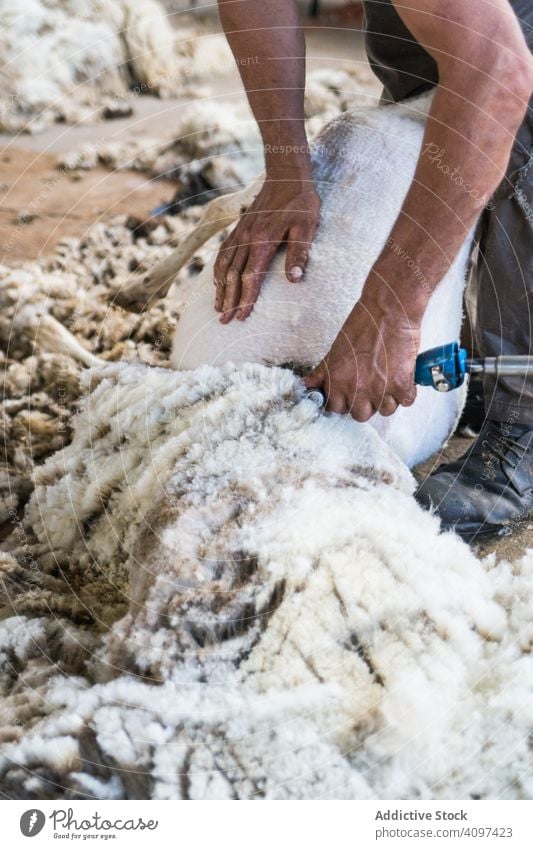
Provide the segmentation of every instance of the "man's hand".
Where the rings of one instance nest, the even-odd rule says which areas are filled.
[[[267,179],[260,192],[220,249],[214,268],[214,281],[216,288],[215,309],[223,314],[220,319],[221,323],[227,324],[235,315],[238,320],[245,320],[250,314],[259,295],[262,283],[277,249],[283,244],[287,245],[285,270],[288,281],[298,283],[302,279],[306,266],[310,248],[317,226],[320,203],[319,197],[311,179]]]
[[[368,304],[362,298],[349,316],[326,357],[304,381],[308,388],[321,388],[326,396],[326,409],[339,413],[350,413],[355,420],[365,422],[377,411],[384,416],[391,415],[399,405],[410,406],[417,396],[414,381],[415,362],[420,343],[420,324],[411,322],[399,307],[385,308]]]

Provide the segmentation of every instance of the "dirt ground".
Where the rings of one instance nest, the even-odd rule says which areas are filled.
[[[163,180],[156,186],[142,175],[134,172],[119,172],[111,173],[101,166],[86,172],[58,173],[56,154],[36,152],[16,147],[6,147],[0,154],[0,229],[2,233],[2,243],[9,247],[3,260],[8,264],[35,259],[51,253],[58,242],[67,236],[83,238],[85,233],[96,221],[124,213],[146,218],[159,200],[172,195],[172,184],[165,185]],[[18,238],[20,231],[23,223],[23,238]]]
[[[10,246],[0,260],[9,265],[50,254],[59,241],[66,236],[82,237],[96,220],[105,220],[125,211],[141,218],[149,218],[155,208],[172,197],[173,185],[169,181],[147,179],[145,175],[131,171],[111,172],[103,168],[63,175],[58,181],[57,156],[88,143],[119,141],[131,135],[165,136],[171,132],[173,119],[190,98],[162,100],[149,96],[135,98],[133,115],[88,126],[57,125],[38,135],[14,137],[0,134],[0,243]],[[332,67],[339,61],[366,64],[358,22],[342,16],[338,18],[327,16],[311,24],[307,31],[308,69]],[[493,551],[513,561],[529,546],[533,546],[533,520],[509,537],[484,545],[480,553]],[[236,71],[217,78],[206,97],[222,103],[245,97]],[[446,448],[415,472],[420,478],[445,459],[458,456],[468,447],[469,440],[454,436]],[[376,83],[373,93],[377,94],[380,86]]]

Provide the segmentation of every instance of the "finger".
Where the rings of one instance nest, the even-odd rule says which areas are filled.
[[[345,394],[333,391],[329,393],[325,407],[326,411],[342,414],[349,412],[349,407]]]
[[[391,415],[395,412],[399,405],[395,397],[389,394],[384,395],[380,402],[377,406],[377,410],[381,415],[386,417]]]
[[[228,271],[239,245],[239,241],[235,237],[235,233],[231,233],[219,249],[214,265],[213,274],[213,283],[218,287],[224,283]]]
[[[413,404],[417,395],[417,389],[415,384],[404,381],[402,382],[398,381],[397,383],[393,383],[390,389],[390,393],[398,402],[400,404],[407,407]]]
[[[224,300],[226,296],[226,284],[229,271],[233,264],[239,249],[246,244],[243,239],[248,238],[246,231],[241,234],[238,226],[227,238],[220,249],[214,267],[214,283],[216,288],[215,299],[215,310],[219,312],[223,311]]]
[[[215,294],[215,311],[222,312],[225,295],[225,289],[227,273],[230,266],[237,251],[238,245],[233,243],[231,235],[224,243],[217,256],[214,267],[214,274],[213,281],[216,287]]]
[[[218,313],[222,311],[225,294],[225,285],[222,281],[216,284],[215,297],[215,309]]]
[[[279,246],[279,241],[270,242],[259,245],[253,245],[250,250],[247,264],[242,276],[241,296],[236,315],[237,319],[244,320],[249,316],[258,297],[265,277],[274,256]]]
[[[219,320],[223,324],[229,323],[232,319],[239,302],[241,293],[241,276],[247,261],[248,253],[248,246],[241,246],[236,252],[231,265],[228,270],[226,276],[226,284],[224,288],[224,299],[222,307],[222,315]]]
[[[290,229],[287,241],[288,245],[285,263],[285,270],[287,278],[290,282],[299,282],[302,278],[308,262],[310,247],[316,228],[316,223],[306,226],[296,226]]]
[[[417,395],[417,389],[414,383],[407,391],[402,393],[398,393],[396,397],[400,399],[401,405],[407,407],[412,406],[416,399]]]
[[[311,373],[303,378],[304,385],[309,389],[323,387],[326,373],[325,367],[323,361],[311,372]]]
[[[350,414],[357,422],[366,422],[373,416],[376,410],[369,398],[364,396],[358,396],[350,408]]]

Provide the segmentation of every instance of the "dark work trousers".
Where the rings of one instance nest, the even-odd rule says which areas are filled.
[[[532,355],[533,305],[533,100],[516,138],[506,175],[480,219],[476,234],[476,247],[473,253],[471,284],[476,308],[471,318],[479,354],[483,356],[514,354]],[[384,86],[383,100],[400,101],[432,88],[438,83],[438,66],[402,22],[391,0],[364,0],[366,49],[372,68]],[[508,422],[533,425],[533,378],[514,377],[502,379],[484,378],[485,405],[488,417]],[[533,0],[509,0],[529,46],[533,51]]]
[[[506,175],[480,219],[476,234],[477,249],[473,265],[471,284],[473,288],[475,308],[472,320],[478,352],[481,356],[497,356],[505,354],[520,354],[533,356],[533,100],[517,136]],[[489,418],[507,422],[533,425],[533,378],[518,377],[502,378],[484,377],[485,410]]]

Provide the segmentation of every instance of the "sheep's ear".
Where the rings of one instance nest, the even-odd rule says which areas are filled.
[[[217,197],[207,204],[201,219],[176,250],[159,262],[146,274],[132,279],[130,283],[113,294],[113,303],[133,312],[140,312],[148,307],[156,299],[165,297],[176,275],[192,258],[195,253],[216,233],[235,222],[243,210],[247,208],[258,193],[263,183],[264,177],[263,175],[244,189],[234,193]]]

